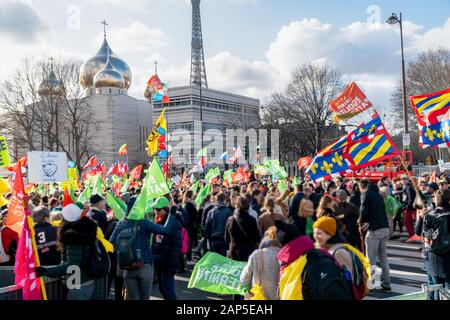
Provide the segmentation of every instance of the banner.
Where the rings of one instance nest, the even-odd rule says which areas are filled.
[[[219,254],[211,252],[209,252],[197,262],[195,266],[188,285],[188,288],[196,288],[200,290],[220,294],[234,294],[245,295],[245,293],[249,288],[244,287],[240,281],[240,275],[247,262],[242,262],[236,261],[226,258]]]
[[[10,165],[10,157],[9,155],[8,148],[6,140],[4,136],[0,136],[0,167],[4,167]]]
[[[77,170],[76,166],[75,168],[68,168],[68,178],[69,186],[70,188],[75,190],[78,189]]]
[[[67,170],[67,156],[65,152],[42,152],[35,151],[31,152],[28,152],[27,156],[28,158],[28,166],[29,170],[28,175],[29,182],[35,183],[62,182],[67,180],[68,171]]]
[[[339,97],[330,101],[330,110],[334,113],[333,118],[334,122],[337,123],[342,120],[351,118],[364,111],[371,107],[372,105],[363,92],[358,87],[355,82],[352,82],[349,87],[344,90]]]

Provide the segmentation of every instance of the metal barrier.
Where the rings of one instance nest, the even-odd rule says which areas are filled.
[[[429,298],[429,294],[434,292],[438,292],[438,300],[450,300],[450,291],[446,290],[443,286],[444,285],[432,285],[430,286],[426,284],[422,284],[422,291],[393,297],[384,299],[382,300],[430,300]]]
[[[45,281],[45,285],[47,294],[47,300],[66,300],[67,289],[65,284],[62,278],[55,278],[53,279],[49,279]],[[17,285],[10,285],[12,286],[0,287],[0,300],[22,300],[22,288]],[[104,295],[104,301],[107,297],[108,276],[97,280],[96,285],[97,285],[96,289],[105,294]]]

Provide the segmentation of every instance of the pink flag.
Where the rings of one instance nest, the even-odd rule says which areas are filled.
[[[19,239],[14,270],[15,274],[15,284],[23,288],[23,300],[42,300],[40,282],[34,270],[36,266],[36,259],[32,244],[32,237],[28,218],[30,215],[30,211],[26,210],[23,228]]]

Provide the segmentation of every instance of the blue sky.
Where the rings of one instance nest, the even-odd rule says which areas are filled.
[[[415,0],[378,1],[352,0],[339,1],[271,0],[202,0],[201,11],[208,79],[211,88],[249,95],[264,100],[273,92],[282,90],[288,81],[290,72],[294,67],[306,62],[328,63],[339,69],[349,81],[356,80],[374,103],[380,106],[389,107],[392,90],[400,78],[398,26],[389,26],[385,22],[392,12],[403,12],[405,21],[405,45],[408,59],[413,58],[424,49],[442,47],[450,48],[450,0],[419,1]],[[162,78],[171,85],[185,85],[189,79],[191,9],[190,0],[69,0],[0,0],[0,45],[8,48],[0,61],[0,81],[14,71],[25,57],[43,57],[49,55],[61,58],[66,56],[83,60],[93,55],[100,45],[102,34],[101,19],[109,21],[108,38],[112,49],[129,64],[133,72],[133,84],[129,91],[131,95],[141,98],[146,79],[150,76],[153,59],[159,60],[159,72]],[[378,12],[380,20],[375,22]]]

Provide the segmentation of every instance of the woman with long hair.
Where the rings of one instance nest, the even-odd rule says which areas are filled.
[[[275,221],[278,220],[284,221],[286,220],[283,214],[276,212],[276,204],[275,199],[271,198],[273,197],[268,196],[265,200],[263,209],[262,210],[262,215],[258,218],[259,222],[258,224],[260,235],[263,237],[266,231],[267,230],[271,227],[275,225]]]
[[[317,210],[317,219],[318,219],[325,216],[328,217],[334,217],[333,200],[330,196],[326,195],[324,195],[320,201]]]

